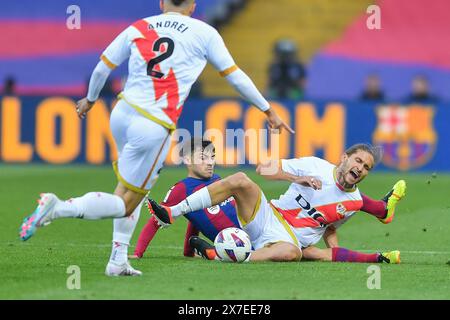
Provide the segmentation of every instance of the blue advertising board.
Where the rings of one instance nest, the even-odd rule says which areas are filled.
[[[441,103],[433,105],[415,104],[402,105],[386,103],[380,104],[355,101],[270,101],[283,119],[296,131],[293,135],[283,132],[277,141],[279,158],[286,158],[315,155],[336,163],[346,148],[353,144],[363,142],[382,146],[384,151],[383,159],[378,169],[413,171],[450,171],[450,103]],[[85,120],[80,120],[75,113],[76,98],[66,97],[1,97],[0,128],[0,161],[7,163],[19,163],[42,162],[56,164],[81,163],[96,164],[107,164],[116,158],[116,150],[109,128],[109,115],[115,99],[99,100]],[[255,164],[263,158],[259,153],[268,151],[267,135],[258,135],[266,126],[264,113],[240,100],[232,99],[189,99],[185,104],[178,126],[182,133],[194,135],[204,134],[214,139],[219,164],[235,165],[240,164]],[[174,163],[173,158],[169,159],[179,135],[175,134],[172,149],[166,162],[170,165]],[[257,143],[255,152],[250,145],[252,141]]]

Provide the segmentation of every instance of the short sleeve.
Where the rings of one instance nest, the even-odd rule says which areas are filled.
[[[310,175],[313,173],[316,166],[315,161],[316,157],[302,157],[304,158],[282,159],[281,162],[281,169],[285,172],[298,176],[303,176]]]
[[[181,182],[175,184],[167,193],[162,203],[162,205],[168,206],[172,206],[177,204],[179,203],[187,197],[185,184]]]
[[[234,61],[225,44],[222,37],[220,35],[214,28],[211,37],[207,46],[207,52],[206,56],[207,60],[211,63],[216,70],[220,72],[222,76],[226,76],[237,68]]]
[[[131,53],[131,47],[132,39],[131,35],[133,27],[128,27],[114,39],[102,54],[101,59],[112,69],[122,64],[125,60],[129,58]]]

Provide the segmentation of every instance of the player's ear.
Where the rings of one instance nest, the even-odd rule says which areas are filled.
[[[191,16],[194,12],[196,8],[196,3],[194,0],[189,10],[189,16]]]
[[[348,159],[348,155],[345,153],[343,153],[340,160],[341,160],[341,164],[342,163]]]
[[[160,8],[163,13],[164,11],[164,0],[160,0]]]

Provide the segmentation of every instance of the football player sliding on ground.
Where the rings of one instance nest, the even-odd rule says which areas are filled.
[[[324,160],[313,157],[285,160],[281,160],[281,166],[277,168],[275,174],[268,169],[273,163],[257,166],[257,172],[270,180],[284,180],[292,183],[286,193],[277,200],[267,201],[261,189],[244,174],[240,172],[222,180],[214,173],[214,150],[209,141],[196,142],[191,141],[191,154],[183,157],[188,169],[188,177],[174,185],[161,206],[149,198],[149,208],[154,214],[141,233],[135,253],[135,257],[141,257],[160,225],[166,226],[172,224],[175,219],[183,215],[190,221],[187,230],[184,249],[185,256],[194,256],[194,251],[205,258],[212,260],[216,258],[215,247],[197,236],[200,231],[213,242],[218,232],[229,227],[240,227],[249,234],[254,250],[246,261],[297,261],[301,259],[344,262],[377,262],[400,263],[400,253],[396,251],[367,254],[339,247],[336,230],[339,226],[360,210],[375,216],[383,223],[389,223],[393,220],[396,203],[405,195],[406,187],[403,179],[396,183],[393,188],[383,199],[378,201],[361,194],[356,185],[367,175],[379,158],[379,153],[373,147],[363,144],[352,146],[342,155],[341,162],[337,167]],[[328,249],[320,249],[313,246],[323,237]]]

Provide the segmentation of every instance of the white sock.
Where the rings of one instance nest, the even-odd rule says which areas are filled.
[[[127,255],[128,249],[128,245],[122,244],[118,242],[113,242],[112,251],[109,261],[116,264],[120,265],[126,263],[128,258]]]
[[[107,218],[117,218],[124,217],[126,212],[125,204],[121,197],[111,194],[100,192],[90,192],[81,197],[70,199],[66,201],[58,201],[55,207],[54,218],[79,218],[89,220],[97,220]]]
[[[110,261],[117,264],[121,264],[125,263],[128,259],[128,247],[134,231],[140,216],[142,206],[144,202],[144,198],[139,205],[135,209],[132,214],[128,217],[118,219],[114,219],[113,243],[112,248],[112,252],[110,257]]]
[[[173,218],[176,218],[187,213],[210,207],[212,204],[210,195],[207,187],[203,187],[203,188],[197,191],[189,196],[178,204],[171,207],[171,213]]]

